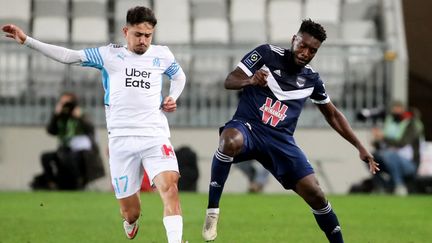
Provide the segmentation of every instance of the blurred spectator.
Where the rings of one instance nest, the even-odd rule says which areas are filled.
[[[256,161],[254,160],[249,160],[251,161],[247,161],[235,164],[238,169],[243,172],[248,179],[249,185],[248,191],[251,193],[257,193],[262,192],[265,186],[268,182],[269,177],[270,173],[261,165]]]
[[[47,132],[51,135],[58,136],[59,144],[58,148],[54,151],[44,152],[41,156],[41,160],[43,171],[41,175],[36,176],[31,185],[33,189],[50,189],[71,190],[84,188],[87,183],[93,180],[104,176],[103,164],[99,153],[99,149],[95,141],[95,130],[93,124],[86,118],[78,104],[78,99],[74,93],[64,92],[60,97],[56,105],[55,110],[47,126]]]
[[[180,176],[178,184],[179,191],[184,191],[197,192],[197,184],[199,176],[199,173],[197,160],[198,160],[196,152],[187,146],[183,146],[176,150],[175,151],[176,156],[178,161]]]
[[[374,139],[373,143],[376,149],[374,155],[377,162],[380,163],[381,172],[375,175],[374,179],[386,192],[393,192],[399,195],[406,195],[408,191],[407,184],[414,180],[420,159],[420,142],[423,135],[423,125],[421,121],[419,112],[415,110],[407,110],[401,102],[396,101],[392,105],[390,112],[386,117],[382,129],[374,128],[372,132]]]

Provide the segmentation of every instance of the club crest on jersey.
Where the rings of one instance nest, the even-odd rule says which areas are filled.
[[[160,59],[157,57],[153,59],[153,66],[156,67],[160,67]]]
[[[307,80],[303,77],[297,77],[296,83],[299,88],[300,86],[300,88],[304,86],[306,81]]]
[[[262,117],[262,122],[266,124],[270,124],[271,126],[276,127],[279,122],[284,120],[286,117],[286,112],[288,108],[289,107],[284,104],[282,104],[278,99],[274,104],[272,99],[267,97],[264,105],[259,109],[263,112]]]
[[[252,68],[262,57],[256,50],[254,51],[248,55],[244,61],[244,63],[245,63],[247,67]]]
[[[163,144],[161,148],[162,154],[162,158],[166,159],[169,158],[173,158],[175,157],[175,153],[173,147],[170,145],[164,144],[164,146]]]

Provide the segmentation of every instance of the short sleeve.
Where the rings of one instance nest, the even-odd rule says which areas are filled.
[[[326,92],[324,83],[323,82],[319,77],[319,75],[315,84],[314,89],[310,97],[311,101],[316,104],[325,104],[330,102],[330,99]]]
[[[238,67],[242,69],[248,76],[251,76],[264,65],[266,57],[268,54],[269,50],[269,46],[267,45],[261,45],[256,48],[248,53],[243,57],[238,65]]]

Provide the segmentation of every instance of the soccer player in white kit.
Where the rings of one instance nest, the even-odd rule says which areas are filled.
[[[148,174],[150,179],[159,192],[164,205],[163,222],[169,243],[180,243],[182,238],[183,223],[177,185],[179,176],[179,171],[174,149],[169,140],[170,134],[167,119],[163,112],[172,112],[176,110],[176,100],[180,95],[184,87],[186,78],[184,73],[167,46],[151,45],[154,30],[157,20],[152,10],[145,7],[138,6],[127,11],[127,23],[123,30],[127,45],[123,46],[111,44],[97,48],[89,48],[77,51],[41,42],[26,35],[19,27],[10,24],[2,27],[7,36],[57,61],[68,64],[78,64],[99,69],[102,74],[102,81],[105,92],[104,100],[109,141],[109,160],[112,183],[115,193],[120,205],[120,210],[124,220],[123,225],[128,238],[133,239],[138,231],[138,219],[140,215],[140,198],[139,194],[144,168]],[[171,79],[170,94],[166,98],[161,97],[163,73]]]

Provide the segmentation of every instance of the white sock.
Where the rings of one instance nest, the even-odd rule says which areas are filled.
[[[210,214],[219,214],[219,210],[220,212],[219,208],[208,208],[206,211],[207,215]]]
[[[163,218],[163,222],[165,227],[168,240],[168,243],[181,243],[182,237],[183,223],[182,216],[180,215],[175,215],[171,216],[167,216]]]

